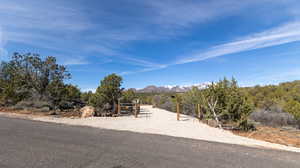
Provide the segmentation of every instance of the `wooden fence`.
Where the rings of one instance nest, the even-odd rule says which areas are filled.
[[[137,101],[133,103],[121,103],[119,100],[118,105],[118,115],[120,116],[124,114],[134,114],[135,118],[137,118],[139,113],[140,113],[140,105],[139,101]]]

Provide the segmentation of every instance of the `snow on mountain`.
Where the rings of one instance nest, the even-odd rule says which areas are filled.
[[[137,89],[137,92],[145,93],[149,93],[154,92],[154,93],[167,92],[186,92],[190,90],[194,87],[196,87],[200,89],[203,89],[207,87],[210,83],[206,82],[205,83],[189,85],[181,85],[183,86],[177,85],[178,86],[172,85],[159,86],[151,85],[146,87],[142,89]]]

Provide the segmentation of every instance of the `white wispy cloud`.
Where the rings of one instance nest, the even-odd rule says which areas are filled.
[[[218,0],[202,1],[197,1],[189,0],[185,1],[179,0],[166,0],[164,1],[147,1],[146,3],[153,7],[154,13],[153,22],[154,22],[168,28],[168,29],[173,28],[185,28],[193,24],[197,23],[201,23],[215,19],[219,17],[231,15],[238,12],[244,8],[248,6],[253,4],[260,3],[260,1],[254,0],[249,1],[247,0],[242,1],[230,0],[222,1]]]
[[[115,57],[117,61],[119,59],[128,60],[129,64],[148,67],[154,65],[154,63],[130,56],[118,51],[132,41],[144,40],[150,38],[149,31],[139,27],[136,28],[131,25],[134,21],[121,25],[119,20],[123,19],[122,15],[113,16],[117,14],[108,12],[100,13],[99,18],[105,21],[107,16],[108,18],[117,19],[111,23],[101,22],[95,24],[90,21],[88,13],[86,13],[79,7],[72,4],[67,5],[58,0],[48,1],[44,0],[38,1],[29,1],[26,3],[21,3],[17,0],[6,1],[0,0],[0,26],[3,27],[3,34],[5,34],[6,40],[9,43],[19,43],[45,49],[50,49],[56,53],[63,52],[55,55],[62,58],[66,64],[76,64],[87,63],[88,61],[81,57],[81,58],[71,56],[82,51],[88,55],[91,52],[97,52],[101,54],[100,57],[106,56]],[[92,32],[81,37],[80,34],[87,30]],[[4,51],[4,43],[1,43],[1,51]],[[105,4],[104,2],[100,10],[105,10]]]
[[[91,63],[84,58],[82,57],[74,57],[72,58],[66,58],[63,62],[63,63],[61,64],[70,66],[73,65],[84,65],[89,64]]]
[[[127,71],[120,72],[119,75],[127,75],[139,73],[152,71],[166,68],[170,65],[164,64],[160,64],[162,65],[157,65],[153,66],[140,69],[139,70]]]
[[[116,3],[109,1],[102,1],[98,8],[92,8],[87,11],[81,3],[77,2],[54,0],[50,1],[46,0],[38,0],[40,1],[28,0],[25,2],[18,0],[0,0],[0,25],[3,29],[2,31],[6,38],[6,43],[20,43],[29,45],[40,48],[44,48],[58,52],[62,52],[60,57],[64,59],[67,65],[82,64],[91,63],[84,57],[73,57],[79,53],[83,53],[87,55],[94,52],[99,53],[99,59],[106,55],[113,61],[118,61],[120,58],[122,62],[136,66],[142,67],[141,70],[124,72],[126,74],[150,71],[165,68],[172,65],[198,61],[218,56],[277,45],[295,41],[299,39],[298,23],[288,24],[279,28],[239,39],[225,44],[216,46],[204,51],[195,51],[174,62],[168,63],[159,63],[143,57],[135,56],[124,52],[123,49],[129,48],[132,43],[143,41],[156,41],[170,39],[188,33],[187,29],[196,24],[203,24],[209,21],[216,20],[222,17],[238,14],[244,9],[250,6],[268,2],[284,4],[295,3],[295,0],[278,1],[266,0],[246,0],[242,1],[230,0],[213,0],[207,1],[189,0],[185,1],[179,0],[167,0],[163,1],[157,0],[148,1],[130,0],[125,0],[121,8],[116,8]],[[0,54],[5,52],[5,43],[1,42],[1,35],[0,37]],[[97,16],[97,23],[90,18]],[[296,15],[296,9],[290,15]]]
[[[194,62],[201,61],[208,59],[225,55],[237,53],[252,50],[280,45],[288,43],[300,41],[300,22],[291,22],[263,32],[250,35],[246,37],[240,38],[238,40],[223,44],[212,47],[207,50],[201,51],[195,51],[191,54],[189,54],[183,58],[176,61],[174,64],[181,64]]]
[[[150,71],[162,69],[167,67],[176,65],[189,63],[203,61],[209,59],[226,55],[232,54],[269,47],[300,41],[300,22],[292,22],[258,33],[257,33],[244,37],[240,38],[230,42],[212,47],[206,50],[196,51],[191,52],[193,53],[188,53],[183,56],[179,59],[175,61],[168,64],[164,64],[159,66],[154,66],[145,68],[135,71],[129,71],[121,73],[123,74],[130,74]]]
[[[5,41],[3,34],[3,32],[1,26],[0,27],[0,61],[7,59],[7,52],[4,47],[6,42]]]
[[[91,24],[80,10],[77,8],[68,7],[70,4],[55,0],[51,1],[42,0],[38,1],[27,1],[26,3],[22,3],[22,1],[14,0],[8,1],[4,0],[0,0],[1,3],[0,12],[1,25],[8,27],[12,29],[21,29],[48,30],[62,31],[66,30],[71,31],[78,31],[83,30],[92,25]]]

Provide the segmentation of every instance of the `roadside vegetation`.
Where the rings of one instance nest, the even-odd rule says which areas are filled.
[[[117,111],[117,104],[120,100],[124,103],[129,103],[138,98],[142,104],[148,104],[171,111],[176,111],[176,105],[179,104],[180,112],[184,114],[195,116],[204,121],[209,122],[216,121],[215,125],[225,127],[230,127],[247,131],[255,129],[255,124],[259,123],[264,125],[276,127],[284,127],[286,126],[299,128],[300,124],[300,81],[288,82],[275,85],[248,87],[239,87],[237,81],[234,79],[229,80],[225,78],[215,83],[212,83],[203,89],[194,88],[187,92],[181,93],[139,93],[134,89],[125,90],[122,86],[122,77],[115,74],[110,74],[102,79],[95,93],[91,92],[86,92],[82,93],[78,87],[67,83],[71,76],[66,67],[58,64],[55,57],[42,57],[37,54],[24,54],[14,53],[9,61],[0,63],[0,106],[15,110],[27,110],[43,112],[48,112],[52,114],[56,114],[63,111],[78,112],[83,106],[92,106],[95,110],[94,115],[99,116],[106,115],[113,116]]]
[[[180,103],[180,109],[181,113],[198,117],[198,110],[197,105],[200,104],[200,109],[203,113],[202,119],[205,121],[218,119],[222,125],[230,125],[236,128],[244,130],[254,130],[254,124],[261,124],[276,127],[292,127],[299,128],[300,124],[300,81],[288,82],[275,85],[248,87],[239,87],[237,81],[234,79],[229,80],[225,78],[224,79],[210,85],[207,88],[203,89],[194,88],[187,92],[183,93],[140,93],[138,94],[144,104],[150,104],[163,109],[176,112],[176,103]]]
[[[64,81],[71,78],[71,74],[67,70],[65,66],[57,64],[55,57],[47,57],[43,60],[38,54],[24,54],[14,53],[11,60],[8,62],[2,62],[0,66],[0,102],[2,106],[9,106],[15,109],[35,109],[43,111],[48,111],[54,109],[68,109],[81,104],[80,101],[80,90],[75,86],[64,83]]]
[[[47,112],[54,114],[65,111],[74,112],[79,112],[79,109],[86,105],[94,106],[96,110],[95,116],[104,112],[114,113],[116,110],[116,104],[120,98],[124,97],[124,101],[131,102],[136,97],[134,92],[131,90],[125,90],[121,87],[123,78],[115,74],[107,75],[101,82],[95,93],[89,92],[82,93],[78,87],[65,82],[72,77],[71,76],[66,67],[58,64],[55,57],[46,57],[43,59],[40,55],[31,53],[25,54],[14,53],[10,60],[6,62],[1,62],[0,67],[0,107],[4,107],[11,110],[22,110],[42,112]]]

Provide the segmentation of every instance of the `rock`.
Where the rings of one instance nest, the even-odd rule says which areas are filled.
[[[81,114],[81,118],[86,118],[91,117],[95,115],[95,108],[91,106],[86,106],[80,109]]]
[[[216,121],[212,119],[208,119],[210,120],[207,120],[207,124],[212,127],[218,127],[218,125]]]

